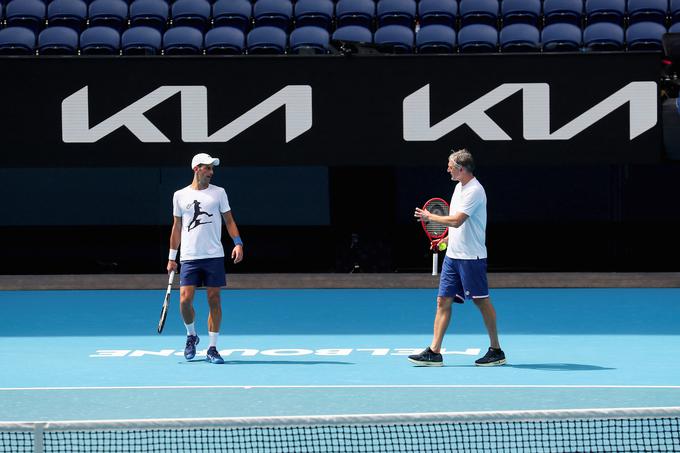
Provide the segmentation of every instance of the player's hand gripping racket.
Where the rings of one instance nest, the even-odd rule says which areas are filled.
[[[162,333],[167,316],[170,301],[170,297],[173,283],[175,274],[174,270],[170,272],[169,277],[168,284],[164,300],[157,329],[158,334]]]
[[[438,275],[438,248],[434,245],[434,241],[437,241],[447,236],[448,232],[448,226],[421,218],[421,223],[427,236],[430,241],[433,254],[432,275]],[[447,202],[440,198],[432,198],[426,202],[422,209],[436,215],[444,216],[448,216],[449,212],[449,206]]]

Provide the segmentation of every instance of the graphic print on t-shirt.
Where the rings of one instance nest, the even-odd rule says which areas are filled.
[[[211,217],[214,215],[204,211],[201,211],[200,202],[195,199],[191,204],[187,205],[187,209],[190,209],[193,204],[194,212],[193,218],[187,227],[187,231],[190,231],[195,228],[201,225],[206,224],[212,223],[212,221],[203,222],[198,216],[205,215]]]

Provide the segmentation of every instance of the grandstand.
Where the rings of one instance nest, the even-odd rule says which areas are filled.
[[[163,0],[96,0],[89,2],[82,0],[13,0],[3,3],[1,19],[4,27],[0,33],[0,53],[11,55],[86,55],[99,54],[112,55],[287,54],[327,54],[339,51],[332,43],[339,41],[357,41],[376,45],[393,52],[406,53],[443,53],[661,50],[663,33],[680,31],[680,5],[674,0],[423,0],[308,0],[259,0],[251,3],[247,0],[178,0],[174,2]]]

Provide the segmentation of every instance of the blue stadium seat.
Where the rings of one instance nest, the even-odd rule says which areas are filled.
[[[624,32],[622,27],[617,24],[609,22],[598,22],[587,26],[584,31],[583,37],[585,49],[595,51],[616,51],[624,49]]]
[[[451,27],[455,27],[458,14],[458,4],[456,0],[420,0],[418,7],[418,13],[421,27],[436,24],[445,25]]]
[[[40,30],[44,27],[46,18],[46,6],[41,0],[13,0],[6,5],[5,17],[6,19],[6,26],[11,27],[18,26],[28,28],[36,32]]]
[[[534,52],[540,50],[540,33],[538,28],[530,24],[522,23],[515,23],[503,27],[500,32],[499,38],[500,46],[502,52]]]
[[[128,4],[122,0],[96,0],[89,4],[89,12],[88,14],[90,27],[95,26],[104,26],[116,29],[120,32],[127,26],[128,14]]]
[[[32,30],[22,27],[8,27],[0,30],[0,55],[35,55],[36,35]]]
[[[416,33],[416,48],[418,52],[422,54],[441,53],[452,53],[456,51],[456,34],[454,28],[444,25],[436,24],[424,26]]]
[[[668,0],[628,0],[627,10],[629,19],[629,24],[640,22],[656,22],[663,25],[665,23],[668,11]]]
[[[173,27],[184,26],[194,27],[202,32],[208,28],[210,24],[211,8],[211,4],[206,0],[177,0],[172,4],[171,9],[172,23]]]
[[[668,30],[669,33],[680,33],[680,23],[676,23],[672,25],[671,26]]]
[[[78,32],[84,29],[86,25],[87,13],[87,4],[81,0],[53,0],[48,4],[47,11],[47,19],[49,27],[56,26],[63,26],[72,28]]]
[[[130,5],[130,27],[145,26],[154,28],[162,32],[167,26],[169,15],[169,5],[163,0],[135,0]]]
[[[203,35],[201,31],[193,27],[187,26],[176,26],[168,29],[164,34],[162,45],[164,55],[198,55],[203,53]]]
[[[120,35],[118,30],[109,27],[101,26],[91,26],[83,31],[80,36],[80,51],[81,55],[120,55]]]
[[[206,54],[213,55],[236,55],[244,53],[245,45],[245,35],[243,31],[238,28],[232,27],[219,27],[209,30],[204,37],[204,42]]]
[[[629,26],[626,31],[626,41],[628,50],[663,50],[662,37],[667,31],[664,25],[654,22],[638,22]]]
[[[290,0],[257,0],[254,5],[253,10],[254,27],[268,26],[272,26],[280,28],[285,31],[288,31],[292,24],[293,12],[293,7]]]
[[[289,38],[290,52],[296,54],[325,54],[329,53],[329,48],[330,34],[325,28],[313,26],[305,26],[294,29]]]
[[[680,22],[680,0],[670,0],[670,12],[671,24],[675,23]]]
[[[252,29],[248,34],[246,41],[249,54],[284,54],[287,46],[287,33],[280,28],[272,26],[263,26]]]
[[[411,28],[401,25],[387,25],[377,29],[374,35],[374,43],[382,45],[389,46],[394,53],[413,53],[414,45],[414,33]]]
[[[339,0],[336,4],[336,22],[337,28],[343,27],[349,25],[358,25],[367,28],[372,28],[375,15],[375,3],[371,0]]]
[[[525,23],[537,26],[539,18],[541,14],[541,0],[504,0],[501,4],[501,13],[502,21],[505,26],[516,23]]]
[[[498,47],[498,33],[495,27],[485,24],[471,24],[461,28],[458,34],[458,42],[459,50],[464,53],[475,53],[496,52]]]
[[[352,25],[348,25],[336,29],[332,36],[332,40],[338,40],[352,42],[356,42],[373,43],[373,34],[370,29],[362,26]]]
[[[334,11],[334,3],[330,0],[299,0],[295,3],[294,14],[296,27],[315,26],[330,30],[332,26]]]
[[[415,22],[417,11],[417,5],[415,0],[379,0],[377,3],[377,15],[376,13],[378,27],[382,27],[388,25],[401,25],[412,28]]]
[[[213,26],[216,27],[226,26],[238,28],[245,33],[251,21],[252,11],[252,4],[247,0],[219,0],[213,4]]]
[[[495,27],[497,26],[499,11],[499,4],[498,0],[460,0],[459,7],[459,14],[461,19],[461,23],[464,27],[469,24],[486,24]]]
[[[541,40],[543,51],[550,52],[557,52],[561,51],[574,52],[580,50],[582,46],[582,32],[581,28],[569,23],[553,23],[543,28],[541,36]]]
[[[586,0],[585,8],[586,20],[588,24],[592,24],[600,22],[610,22],[623,26],[626,8],[625,0]]]
[[[76,55],[78,50],[79,34],[72,28],[61,26],[55,26],[44,29],[38,36],[38,53],[41,55]]]
[[[569,23],[581,27],[584,7],[583,0],[544,0],[543,9],[544,25],[549,25],[555,23]]]
[[[162,35],[160,31],[154,28],[145,26],[139,26],[125,30],[121,37],[121,46],[123,55],[159,55],[162,42]]]

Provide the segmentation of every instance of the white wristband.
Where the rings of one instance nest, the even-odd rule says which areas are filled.
[[[172,261],[176,260],[177,254],[178,254],[178,250],[176,249],[170,249],[169,251],[168,260],[172,260]]]

